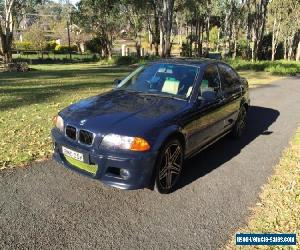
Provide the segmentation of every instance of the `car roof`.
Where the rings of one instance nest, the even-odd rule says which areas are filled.
[[[189,58],[172,58],[168,59],[162,59],[154,61],[153,61],[149,64],[163,63],[176,64],[187,65],[198,66],[198,67],[206,65],[210,63],[220,62],[221,64],[221,61],[213,59],[207,58],[201,58],[197,59]]]

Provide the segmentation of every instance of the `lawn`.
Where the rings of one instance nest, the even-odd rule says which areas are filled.
[[[52,126],[52,118],[58,111],[72,103],[89,96],[95,95],[110,89],[114,78],[125,76],[128,72],[128,68],[114,67],[100,67],[96,64],[76,64],[74,65],[39,65],[33,66],[34,70],[26,73],[0,73],[0,145],[1,149],[0,162],[0,168],[10,167],[12,166],[26,164],[34,160],[47,158],[51,153],[51,145],[50,130]]]
[[[33,70],[25,73],[0,73],[0,145],[1,149],[0,162],[0,169],[20,165],[27,164],[35,160],[45,159],[51,155],[51,145],[50,130],[52,126],[52,118],[59,110],[80,99],[107,91],[111,88],[114,78],[123,77],[131,70],[127,67],[107,66],[101,66],[95,63],[88,64],[66,64],[36,65],[32,66]],[[264,72],[242,71],[241,75],[247,78],[251,86],[255,86],[278,79],[278,76],[274,76],[269,73]]]
[[[245,233],[296,233],[297,237],[297,246],[294,248],[286,248],[289,249],[300,249],[300,244],[299,240],[300,234],[300,165],[300,128],[299,128],[289,148],[285,150],[279,164],[275,167],[275,172],[269,179],[268,183],[263,186],[261,195],[260,196],[260,202],[257,203],[257,206],[252,209],[252,215],[249,219],[247,226],[238,230],[238,232]],[[226,247],[226,249],[254,249],[254,247],[241,247],[239,248],[235,246],[235,238],[234,236],[230,243]],[[274,248],[266,247],[255,247],[255,249],[283,249],[282,245]]]

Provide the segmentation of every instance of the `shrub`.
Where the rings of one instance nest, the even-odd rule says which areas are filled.
[[[46,46],[45,49],[45,50],[50,51],[54,51],[55,49],[58,44],[57,45],[56,41],[49,41]]]
[[[298,62],[286,61],[282,60],[278,61],[271,62],[273,61],[260,61],[254,62],[236,59],[237,60],[227,60],[227,62],[231,64],[236,70],[245,70],[262,71],[269,72],[273,74],[286,75],[295,75],[300,74],[300,63]]]
[[[96,37],[86,42],[86,46],[87,50],[88,50],[92,53],[96,53],[101,54],[102,46],[102,42],[101,38]]]
[[[29,50],[32,46],[32,44],[30,42],[26,41],[21,42],[17,41],[19,42],[15,42],[15,46],[16,50]]]
[[[129,56],[120,56],[122,57],[117,57],[113,58],[115,59],[115,64],[120,65],[128,65],[138,63],[138,59],[137,57]]]
[[[56,45],[55,48],[54,52],[58,54],[65,54],[71,52],[69,51],[73,52],[77,52],[78,50],[77,46],[75,45],[70,46],[70,49],[69,46],[60,45]]]
[[[16,62],[14,63],[4,64],[4,71],[11,72],[24,72],[29,71],[28,63],[24,62]]]

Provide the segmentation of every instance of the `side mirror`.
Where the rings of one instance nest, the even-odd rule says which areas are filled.
[[[220,86],[215,87],[213,88],[215,92],[219,92],[221,90]]]
[[[114,82],[114,86],[115,88],[119,85],[122,80],[118,79],[115,79]]]

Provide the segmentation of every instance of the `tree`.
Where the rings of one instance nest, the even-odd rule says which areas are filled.
[[[13,32],[14,24],[13,15],[15,4],[15,0],[5,0],[4,3],[3,8],[4,14],[5,15],[1,16],[0,33],[1,43],[0,54],[3,58],[4,63],[10,63],[12,60],[12,52],[11,52],[13,36]]]
[[[84,28],[86,32],[91,33],[101,41],[103,56],[110,58],[112,57],[112,52],[113,42],[116,37],[120,32],[121,28],[122,21],[120,17],[120,2],[113,0],[82,0],[77,4],[78,10],[75,12],[74,17],[75,21],[82,27]]]
[[[269,6],[268,21],[269,25],[271,26],[272,32],[272,55],[271,60],[273,61],[275,60],[275,56],[279,42],[279,36],[281,32],[282,28],[282,23],[285,13],[286,9],[284,3],[284,1],[280,0],[272,0]]]
[[[35,22],[24,34],[24,39],[32,44],[32,46],[36,49],[41,51],[45,48],[47,44],[47,40],[45,36],[45,33],[43,27],[38,23],[40,22]]]
[[[161,55],[163,57],[170,57],[171,55],[171,45],[172,47],[171,40],[171,36],[173,20],[174,6],[174,0],[162,0],[162,10],[160,19],[161,39],[161,44],[162,48]]]
[[[0,3],[0,13],[4,13],[0,15],[0,55],[3,59],[4,63],[10,63],[12,60],[12,50],[13,34],[16,23],[19,23],[20,21],[28,11],[31,11],[33,7],[39,3],[39,0],[2,0]]]
[[[252,50],[252,61],[256,61],[258,58],[258,54],[261,48],[261,44],[263,36],[265,31],[265,27],[267,14],[267,8],[269,1],[270,0],[252,0],[252,18],[252,43],[253,41]]]
[[[140,57],[141,53],[141,37],[140,32],[142,32],[144,23],[144,20],[146,13],[144,13],[145,5],[145,3],[138,0],[123,0],[122,3],[121,8],[124,15],[125,19],[129,24],[129,33],[133,38],[135,41],[136,52],[138,57]]]
[[[296,52],[298,45],[300,41],[300,7],[300,1],[298,0],[284,0],[285,9],[282,24],[281,40],[285,41],[284,42],[284,59],[286,59],[291,60],[291,59],[296,57]]]

